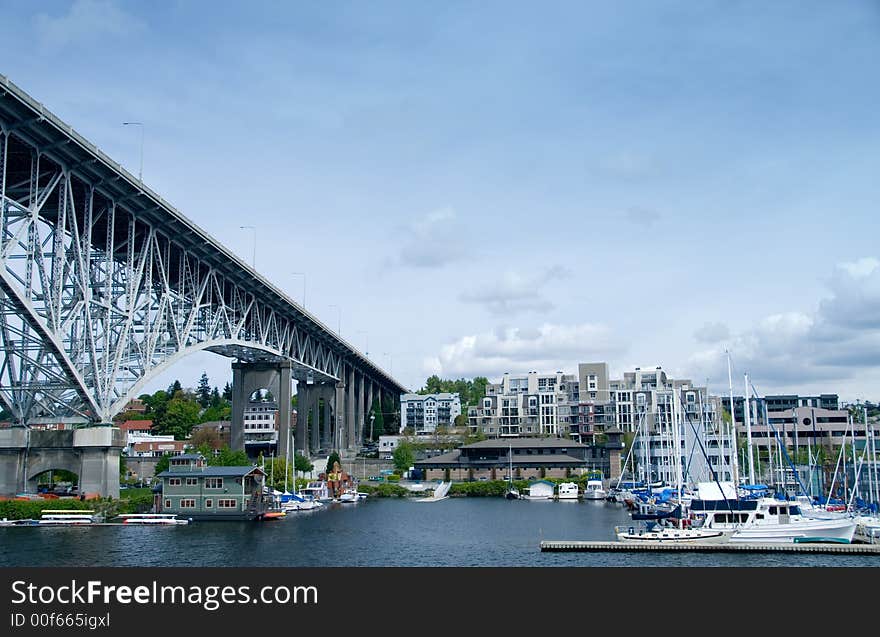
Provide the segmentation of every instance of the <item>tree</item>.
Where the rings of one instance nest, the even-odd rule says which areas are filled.
[[[178,391],[182,391],[182,387],[180,381],[176,379],[168,388],[167,393],[172,398]]]
[[[211,388],[209,384],[209,379],[205,371],[203,372],[200,378],[196,392],[198,404],[204,409],[208,408],[211,404]]]
[[[307,458],[299,453],[295,453],[294,458],[294,470],[297,472],[302,472],[304,473],[312,471],[314,467],[313,463]]]
[[[468,424],[468,416],[465,414],[460,414],[455,417],[453,425],[456,427],[466,427]]]
[[[215,429],[211,428],[203,428],[191,435],[191,444],[200,450],[204,446],[212,451],[221,448],[223,445],[221,437]]]
[[[251,466],[254,464],[247,456],[245,450],[232,450],[225,444],[217,454],[208,459],[208,464],[214,466]]]
[[[222,397],[226,400],[231,401],[233,397],[233,389],[230,383],[228,381],[223,388]]]
[[[211,407],[218,407],[222,404],[224,399],[221,397],[217,387],[214,387],[211,393],[210,402]]]
[[[188,437],[193,426],[198,423],[200,410],[199,405],[192,397],[186,395],[181,391],[176,396],[168,402],[164,415],[158,422],[154,421],[154,426],[161,434],[172,435],[178,440],[182,440]]]
[[[398,444],[393,453],[392,458],[395,468],[400,475],[409,470],[415,459],[414,451],[412,445],[407,440],[401,440]]]
[[[342,464],[339,454],[335,451],[333,451],[328,458],[326,469],[326,473],[333,471],[334,463],[338,463],[341,468]]]
[[[166,453],[161,456],[156,465],[154,470],[154,474],[157,475],[164,471],[167,471],[170,467],[170,454]]]

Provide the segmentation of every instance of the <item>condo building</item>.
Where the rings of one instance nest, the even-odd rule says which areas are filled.
[[[401,419],[400,430],[401,434],[407,427],[412,427],[416,435],[434,434],[438,426],[448,427],[454,425],[455,418],[461,414],[461,405],[459,393],[451,393],[421,394],[409,393],[400,395],[401,409]]]

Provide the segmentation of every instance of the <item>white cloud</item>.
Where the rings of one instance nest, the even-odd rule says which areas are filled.
[[[463,292],[459,298],[464,302],[482,305],[492,314],[508,316],[526,311],[546,312],[554,308],[553,303],[546,298],[542,291],[554,282],[571,278],[572,272],[564,267],[556,265],[526,276],[509,270],[497,278],[485,278],[480,288]]]
[[[495,378],[506,372],[519,373],[535,370],[547,372],[560,370],[572,372],[577,363],[594,360],[605,360],[624,350],[606,325],[584,323],[573,325],[545,324],[533,329],[523,329],[514,327],[498,328],[483,334],[465,336],[453,343],[443,346],[437,356],[426,358],[424,362],[424,371],[448,377],[471,377],[479,375]]]
[[[55,48],[60,48],[74,42],[107,36],[122,37],[144,28],[143,22],[125,12],[115,3],[110,0],[76,0],[65,15],[53,17],[44,13],[38,14],[35,18],[37,33],[43,45]]]
[[[465,254],[464,233],[453,209],[447,207],[432,211],[399,230],[400,242],[400,250],[398,256],[389,264],[421,268],[436,268],[461,259]]]
[[[768,316],[758,321],[751,327],[733,336],[724,344],[717,344],[693,354],[688,361],[697,374],[727,379],[725,348],[729,349],[738,374],[748,371],[758,385],[758,379],[766,385],[765,389],[770,393],[782,387],[796,388],[812,382],[825,382],[827,391],[838,391],[826,384],[835,381],[843,387],[849,379],[880,374],[880,260],[871,257],[837,265],[829,280],[830,296],[820,302],[817,311],[810,313],[793,312]]]

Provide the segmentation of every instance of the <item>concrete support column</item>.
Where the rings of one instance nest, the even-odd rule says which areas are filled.
[[[364,385],[366,381],[366,377],[362,374],[359,374],[358,393],[357,403],[358,407],[358,413],[356,421],[356,440],[355,448],[359,447],[363,442],[363,436],[365,421],[365,389]]]
[[[309,435],[309,423],[310,403],[312,391],[306,384],[305,381],[298,381],[297,386],[297,434],[295,438],[295,449],[306,456],[307,454]]]
[[[355,377],[354,368],[349,368],[346,386],[346,409],[345,426],[346,424],[345,438],[343,442],[343,448],[350,449],[354,446],[355,434]]]
[[[321,442],[320,446],[324,449],[328,449],[332,448],[333,434],[335,430],[336,404],[336,384],[332,385],[328,384],[327,389],[327,398],[325,402],[325,414],[324,427],[321,433]]]
[[[314,412],[314,418],[313,425],[310,432],[309,445],[309,452],[317,451],[320,445],[320,434],[321,430],[322,410],[324,413],[324,422],[327,423],[326,414],[326,407],[328,398],[327,393],[327,387],[326,383],[320,383],[315,393]],[[323,399],[325,408],[321,408],[320,400]]]
[[[331,448],[334,450],[339,450],[343,447],[344,441],[344,434],[347,410],[346,399],[346,386],[344,382],[336,383],[334,404],[335,420],[333,430],[333,435]]]
[[[232,418],[230,428],[230,447],[236,450],[244,450],[243,417],[251,395],[259,389],[268,389],[278,398],[278,443],[275,456],[285,457],[290,433],[292,378],[291,374],[292,366],[290,362],[266,362],[246,363],[238,362],[232,364],[233,376]]]
[[[291,436],[290,428],[292,412],[292,366],[289,362],[279,363],[278,369],[279,383],[278,391],[274,394],[278,397],[278,440],[277,455],[282,458],[286,458]]]
[[[371,378],[368,384],[367,401],[367,407],[365,417],[365,424],[367,427],[368,435],[370,435],[370,417],[373,407],[373,386],[374,384]]]

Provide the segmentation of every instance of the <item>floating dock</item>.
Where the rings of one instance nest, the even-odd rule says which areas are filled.
[[[880,544],[865,544],[853,543],[849,544],[831,543],[778,543],[774,544],[728,543],[677,543],[656,541],[632,542],[604,541],[579,541],[545,540],[540,542],[540,551],[545,552],[656,552],[671,551],[753,553],[813,553],[863,555],[880,555]]]

